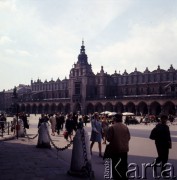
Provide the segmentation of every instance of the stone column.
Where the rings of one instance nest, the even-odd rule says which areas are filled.
[[[161,108],[160,114],[165,112],[164,111],[164,110],[162,105],[160,105],[160,110]]]
[[[177,104],[175,107],[175,114],[177,117]]]
[[[126,112],[126,105],[123,105],[123,112]]]
[[[148,113],[149,115],[150,113],[150,105],[147,105]]]
[[[137,117],[138,113],[138,106],[136,104],[135,109],[135,114]]]

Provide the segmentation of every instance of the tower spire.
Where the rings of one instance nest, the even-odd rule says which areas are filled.
[[[87,63],[87,54],[86,56],[85,51],[84,40],[82,37],[82,43],[79,56],[78,57],[78,62],[83,63]]]
[[[80,51],[81,54],[85,54],[85,50],[84,41],[82,38],[82,45]]]

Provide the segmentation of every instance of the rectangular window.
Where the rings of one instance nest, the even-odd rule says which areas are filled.
[[[75,93],[76,95],[80,95],[80,83],[75,83]]]

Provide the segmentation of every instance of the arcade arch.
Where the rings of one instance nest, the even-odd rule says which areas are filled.
[[[155,101],[151,103],[150,106],[150,112],[149,113],[153,115],[159,115],[161,112],[161,105],[156,101]]]
[[[43,112],[43,105],[41,104],[38,105],[38,109],[37,113],[42,114]]]
[[[138,105],[138,112],[140,115],[144,115],[148,114],[148,108],[146,103],[142,101],[142,103],[141,101]]]
[[[109,111],[112,112],[113,110],[113,105],[109,102],[108,101],[105,105],[104,111],[105,109],[105,111]]]
[[[86,107],[86,113],[89,114],[93,114],[94,112],[94,108],[93,104],[89,103]]]
[[[64,112],[67,113],[65,114],[71,113],[71,108],[69,102],[67,105],[66,103],[65,110]]]
[[[57,110],[56,105],[54,102],[51,106],[51,113],[56,113],[56,108]]]
[[[162,109],[164,113],[174,115],[176,115],[175,107],[174,103],[173,103],[170,101],[169,101],[164,104]]]
[[[25,112],[26,111],[25,106],[26,105],[22,104],[20,110],[21,112]]]
[[[44,107],[44,113],[48,114],[49,112],[49,104],[45,104]]]
[[[99,113],[103,112],[103,105],[101,103],[97,103],[95,106],[95,111]]]
[[[26,113],[30,114],[31,112],[31,108],[30,104],[27,104],[26,109]]]
[[[75,103],[73,110],[73,112],[77,113],[81,113],[81,107],[80,103]]]
[[[128,102],[126,105],[126,110],[127,112],[131,112],[136,114],[135,104],[132,102]]]
[[[36,104],[34,104],[32,105],[32,109],[31,113],[36,114],[37,112],[37,108]]]
[[[63,104],[60,103],[57,108],[57,110],[59,113],[64,112],[65,112],[64,109],[64,108]]]
[[[115,106],[115,112],[122,113],[124,111],[124,107],[122,103],[120,102],[118,102]]]

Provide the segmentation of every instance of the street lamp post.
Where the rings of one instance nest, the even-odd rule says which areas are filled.
[[[19,129],[18,118],[18,104],[16,102],[16,117],[17,123],[16,132],[16,136],[18,140],[18,133]]]
[[[18,140],[18,132],[19,128],[18,119],[18,110],[19,112],[18,105],[18,100],[17,91],[16,87],[14,87],[12,99],[13,99],[13,101],[15,112],[14,112],[16,115],[16,128],[15,126],[16,132],[16,136]]]

